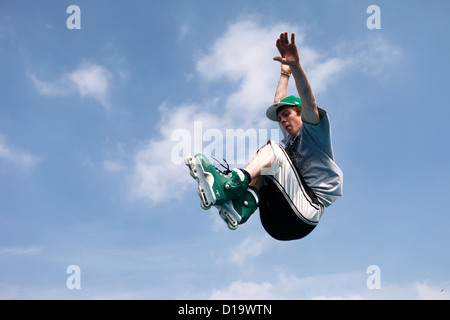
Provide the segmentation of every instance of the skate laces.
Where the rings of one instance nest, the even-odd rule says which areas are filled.
[[[220,170],[216,168],[217,170],[225,175],[226,175],[231,172],[230,167],[228,163],[225,159],[222,158],[223,162],[227,165],[226,166],[222,163],[218,161],[215,157],[212,157],[212,159],[214,159],[219,165],[225,169],[225,171]]]

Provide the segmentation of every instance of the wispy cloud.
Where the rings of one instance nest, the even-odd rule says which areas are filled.
[[[66,96],[70,94],[77,93],[82,97],[91,98],[97,101],[108,110],[110,106],[109,96],[112,85],[113,75],[106,67],[91,62],[83,61],[74,71],[65,73],[58,78],[52,81],[46,81],[39,78],[34,73],[28,73],[28,76],[39,93],[45,96]]]
[[[36,254],[42,252],[42,248],[40,247],[32,246],[30,247],[0,247],[0,256],[14,256],[31,255]]]
[[[387,77],[389,68],[399,61],[403,54],[401,48],[397,45],[392,43],[380,34],[372,34],[364,39],[356,41],[343,41],[338,45],[336,45],[333,49],[334,54],[340,59],[346,70],[356,72],[358,72],[367,76],[383,80]]]
[[[182,25],[180,28],[179,35],[179,39],[181,39],[188,35],[190,33],[190,29],[189,25]]]
[[[445,300],[450,299],[450,295],[448,286],[442,286],[432,285],[425,281],[419,281],[402,285],[392,284],[383,284],[381,289],[367,289],[366,282],[368,275],[362,272],[354,271],[354,272],[331,274],[324,274],[300,278],[296,276],[279,273],[273,281],[264,281],[260,283],[252,281],[235,280],[221,289],[213,289],[209,299],[297,299],[320,300],[364,300],[381,299],[394,300],[398,299]]]
[[[26,171],[30,170],[38,164],[43,158],[24,151],[20,148],[13,145],[8,141],[6,137],[0,134],[0,161],[8,163]]]

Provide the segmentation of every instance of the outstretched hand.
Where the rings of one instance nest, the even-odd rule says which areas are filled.
[[[295,35],[296,34],[292,33],[291,38],[291,42],[290,44],[288,38],[288,32],[281,33],[279,38],[276,42],[276,45],[281,55],[272,59],[280,62],[284,65],[294,66],[300,64],[299,57],[297,47],[295,43]]]

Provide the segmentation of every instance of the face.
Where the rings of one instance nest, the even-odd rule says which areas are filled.
[[[277,117],[280,127],[284,128],[285,130],[290,136],[295,137],[298,133],[299,132],[302,125],[301,115],[301,111],[299,115],[293,108],[289,106],[285,106],[280,108],[277,113]]]

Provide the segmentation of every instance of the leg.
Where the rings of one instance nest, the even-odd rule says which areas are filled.
[[[291,161],[288,155],[282,147],[275,143],[271,143],[275,157],[272,168],[266,172],[266,182],[260,191],[261,201],[259,205],[259,209],[261,221],[266,231],[274,238],[280,240],[290,240],[299,239],[310,233],[318,223],[323,213],[323,206],[310,195],[307,190],[307,185],[303,182],[300,174]]]
[[[258,191],[261,190],[262,187],[264,183],[264,177],[262,176],[257,176],[259,177],[252,178],[251,182],[250,182],[249,186],[254,188]]]
[[[252,179],[252,183],[255,187],[262,184],[262,179],[261,175],[264,174],[264,169],[268,170],[272,165],[274,158],[274,153],[271,144],[267,144],[259,150],[256,155],[247,165],[247,166],[243,169],[249,173]]]
[[[249,177],[240,169],[234,169],[231,171],[223,172],[213,166],[203,154],[197,154],[195,157],[189,156],[185,158],[185,163],[189,168],[191,176],[198,182],[198,193],[201,199],[201,205],[203,209],[208,209],[213,205],[220,205],[238,196],[247,189],[249,182]]]
[[[228,202],[219,208],[219,213],[227,223],[230,229],[236,229],[238,224],[242,224],[245,223],[258,207],[259,203],[259,191],[263,185],[264,181],[264,177],[261,175],[269,173],[275,156],[271,145],[269,143],[257,151],[256,155],[243,170],[250,175],[251,181],[248,186],[247,191],[243,193],[238,197]],[[237,216],[237,219],[232,218]]]
[[[259,203],[259,197],[258,190],[262,187],[264,180],[263,174],[270,174],[273,161],[275,157],[274,152],[270,143],[269,143],[258,151],[256,155],[243,170],[239,169],[234,169],[230,174],[225,174],[210,164],[204,155],[199,154],[194,157],[187,157],[185,161],[186,165],[190,168],[191,175],[199,184],[199,194],[202,200],[202,208],[208,209],[213,205],[218,208],[219,214],[226,223],[230,229],[236,229],[239,224],[245,223],[257,208]],[[248,175],[250,175],[251,181],[250,185]]]
[[[259,197],[258,192],[249,186],[250,175],[241,169],[234,169],[230,171],[223,172],[213,166],[203,154],[197,154],[195,157],[189,156],[185,158],[185,163],[189,168],[191,176],[197,181],[198,187],[197,192],[201,199],[201,208],[208,209],[214,206],[219,210],[219,214],[226,223],[230,229],[236,229],[238,225],[246,222],[247,220],[257,208],[259,201]]]

